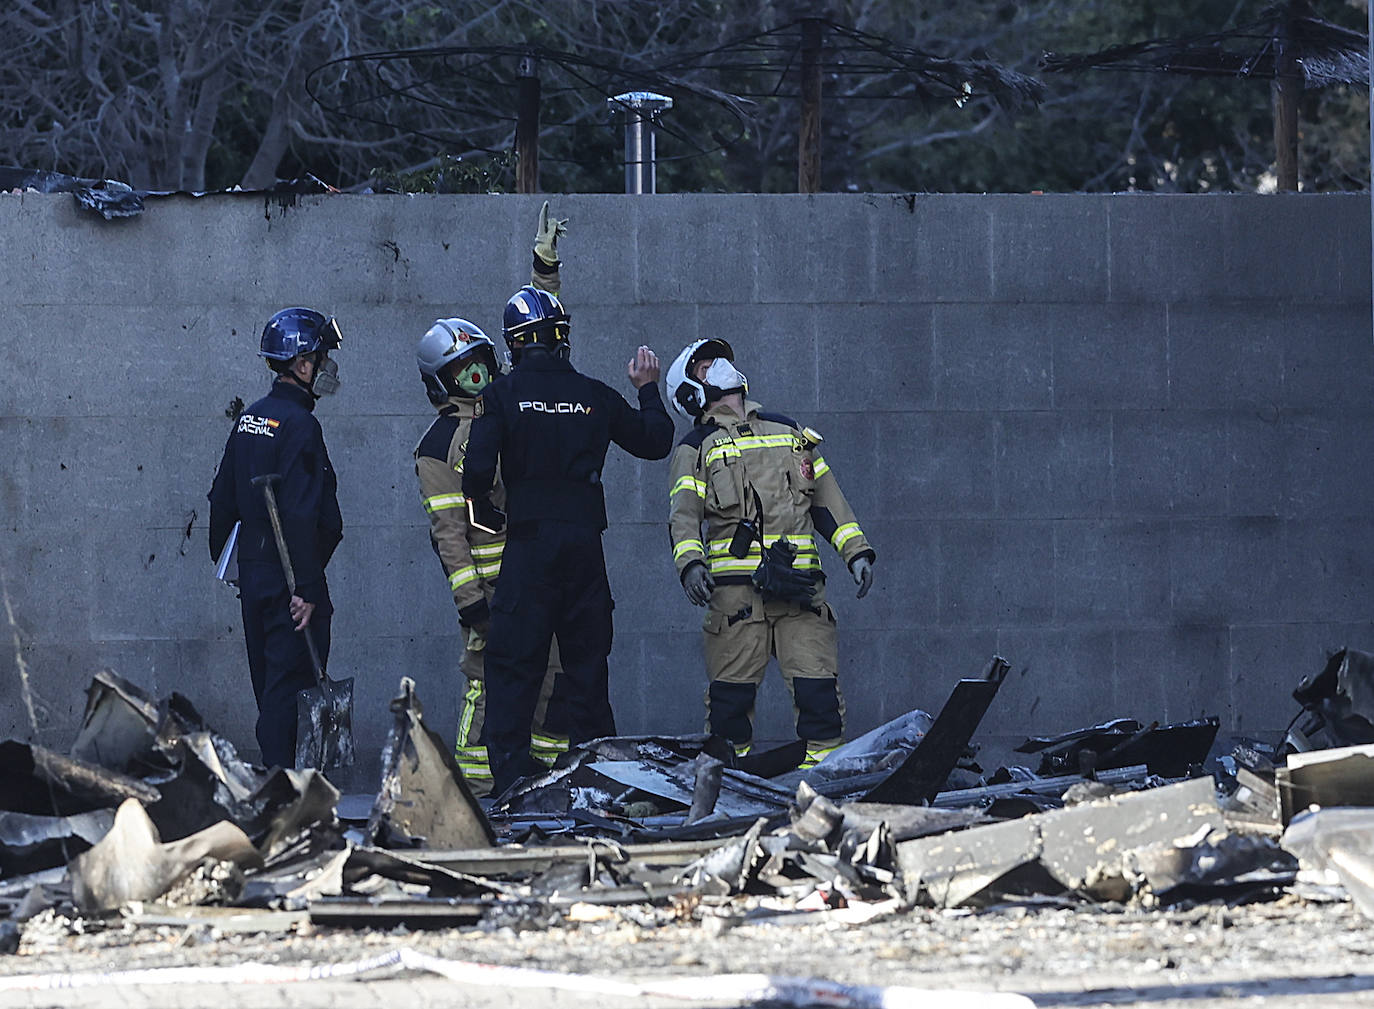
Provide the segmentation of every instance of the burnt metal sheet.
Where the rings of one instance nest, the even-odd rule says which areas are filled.
[[[111,910],[131,901],[154,901],[206,859],[232,862],[244,868],[262,865],[261,857],[244,832],[226,820],[190,837],[163,845],[153,823],[137,800],[128,799],[117,810],[112,828],[101,841],[68,863],[74,901],[84,911]]]
[[[1223,818],[1210,777],[1154,788],[959,832],[898,843],[897,856],[908,900],[923,895],[944,907],[996,898],[1013,872],[1019,872],[1015,893],[1038,892],[1052,895],[1069,889],[1104,901],[1124,899],[1132,891],[1131,870],[1125,859],[1130,851],[1158,844],[1195,845],[1211,833],[1223,830]]]
[[[87,702],[81,726],[69,753],[72,757],[120,772],[128,771],[155,746],[160,718],[157,704],[152,697],[130,682],[106,669],[95,674],[87,690]]]
[[[0,809],[43,816],[64,816],[105,808],[115,808],[126,799],[135,798],[147,805],[161,798],[156,788],[140,780],[85,761],[65,756],[35,744],[8,740],[0,743],[0,766],[6,770],[0,781]]]
[[[267,859],[291,847],[301,835],[312,835],[317,846],[333,846],[341,832],[334,812],[339,792],[318,770],[310,769],[276,768],[248,801],[256,813],[250,821],[242,824]]]
[[[467,899],[443,899],[365,898],[341,896],[311,899],[306,906],[310,921],[319,926],[378,929],[403,925],[411,928],[463,926],[477,924],[490,908],[490,902]]]
[[[1084,773],[1145,763],[1150,773],[1165,777],[1184,777],[1190,768],[1205,761],[1219,729],[1219,719],[1211,716],[1184,722],[1166,725],[1153,724],[1145,725],[1130,719],[1122,719],[1049,738],[1031,738],[1016,748],[1017,752],[1040,753],[1039,774],[1049,776],[1070,773]]]
[[[1069,788],[1086,780],[1077,774],[1055,777],[1013,781],[967,789],[947,791],[938,794],[930,805],[942,808],[960,808],[1023,794],[1062,796]],[[1101,772],[1095,776],[1095,780],[1102,783],[1114,784],[1140,781],[1148,777],[1148,770],[1143,764]]]
[[[1296,879],[1297,859],[1280,848],[1277,838],[1261,835],[1230,834],[1196,845],[1157,844],[1132,851],[1128,859],[1131,870],[1143,879],[1160,904],[1187,900],[1232,899],[1237,898],[1254,899],[1259,896],[1272,896]]]
[[[996,695],[1010,667],[1001,657],[993,657],[981,679],[964,679],[959,681],[925,736],[911,753],[883,782],[868,790],[862,799],[871,802],[921,804],[934,798],[956,765]]]
[[[1049,872],[1067,888],[1082,891],[1102,899],[1123,899],[1131,892],[1123,857],[1129,850],[1159,843],[1185,844],[1206,836],[1209,831],[1224,831],[1224,821],[1210,776],[1158,788],[1125,793],[1114,797],[1037,815],[1045,848],[1041,858]]]
[[[382,753],[383,772],[381,787],[369,821],[366,836],[373,843],[410,838],[421,847],[468,848],[496,844],[490,823],[463,776],[450,749],[425,724],[412,679],[402,678],[399,693],[390,704],[395,718]]]
[[[1374,806],[1374,745],[1361,745],[1291,754],[1287,757],[1287,766],[1276,770],[1276,785],[1280,800],[1282,821],[1286,825],[1301,811],[1310,807],[1353,807]]]
[[[1013,870],[1036,861],[1042,852],[1041,834],[1035,816],[904,842],[897,845],[897,858],[906,898],[912,902],[923,896],[937,907],[956,907],[973,901]]]
[[[805,758],[806,750],[806,740],[796,739],[775,747],[751,752],[741,757],[735,758],[734,767],[747,773],[763,778],[772,778],[795,770]]]
[[[1303,678],[1291,695],[1303,708],[1289,730],[1285,743],[1288,750],[1300,752],[1315,749],[1334,748],[1374,743],[1374,655],[1349,648],[1334,652],[1318,675]]]
[[[1323,808],[1298,813],[1284,831],[1280,842],[1283,848],[1298,857],[1303,868],[1334,874],[1361,912],[1368,918],[1374,918],[1374,808]]]
[[[66,864],[73,857],[100,841],[108,832],[114,821],[114,810],[103,809],[64,817],[38,816],[20,813],[0,812],[0,876],[7,877],[26,874]]]

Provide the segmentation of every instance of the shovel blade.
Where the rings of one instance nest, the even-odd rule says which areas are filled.
[[[297,769],[313,768],[321,771],[351,766],[354,761],[354,746],[352,730],[353,678],[334,680],[326,676],[322,685],[300,691],[297,695],[297,731],[296,764]]]

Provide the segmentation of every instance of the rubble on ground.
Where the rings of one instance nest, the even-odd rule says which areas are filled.
[[[58,918],[99,930],[103,921],[201,921],[213,929],[376,928],[446,926],[525,930],[628,914],[646,926],[694,919],[709,930],[737,920],[824,920],[852,925],[921,908],[1120,905],[1145,910],[1276,900],[1291,894],[1348,895],[1374,918],[1374,797],[1369,770],[1374,750],[1374,657],[1346,650],[1293,693],[1302,710],[1280,744],[1244,739],[1218,755],[1215,717],[1169,725],[1120,718],[1056,736],[1030,736],[1015,752],[1031,755],[1036,766],[979,766],[975,735],[1010,667],[995,657],[980,676],[959,681],[936,716],[914,710],[842,746],[814,767],[800,768],[804,748],[793,744],[738,757],[726,741],[705,735],[614,737],[574,747],[552,768],[485,802],[475,799],[448,749],[428,725],[409,679],[399,686],[376,798],[345,804],[326,776],[312,770],[264,769],[245,761],[178,693],[159,701],[108,671],[95,675],[80,732],[67,755],[15,740],[0,743],[10,773],[0,785],[0,949],[12,953],[22,935]]]

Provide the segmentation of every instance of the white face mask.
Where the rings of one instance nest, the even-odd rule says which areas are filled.
[[[312,385],[312,392],[317,396],[331,395],[337,392],[341,384],[338,374],[338,366],[336,361],[330,357],[321,362],[317,367]]]
[[[703,384],[724,392],[732,392],[743,389],[747,383],[746,377],[736,369],[730,361],[722,357],[715,359],[706,371],[703,377]]]

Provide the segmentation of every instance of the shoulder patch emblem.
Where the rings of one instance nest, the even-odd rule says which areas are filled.
[[[484,400],[479,396],[474,403],[474,407],[473,418],[476,419],[482,417],[484,413]]]
[[[238,433],[269,437],[274,437],[276,429],[280,427],[280,420],[268,417],[261,417],[245,413],[240,415],[237,427]]]
[[[815,479],[814,467],[811,459],[807,458],[802,458],[800,465],[800,471],[803,478],[809,481]]]

